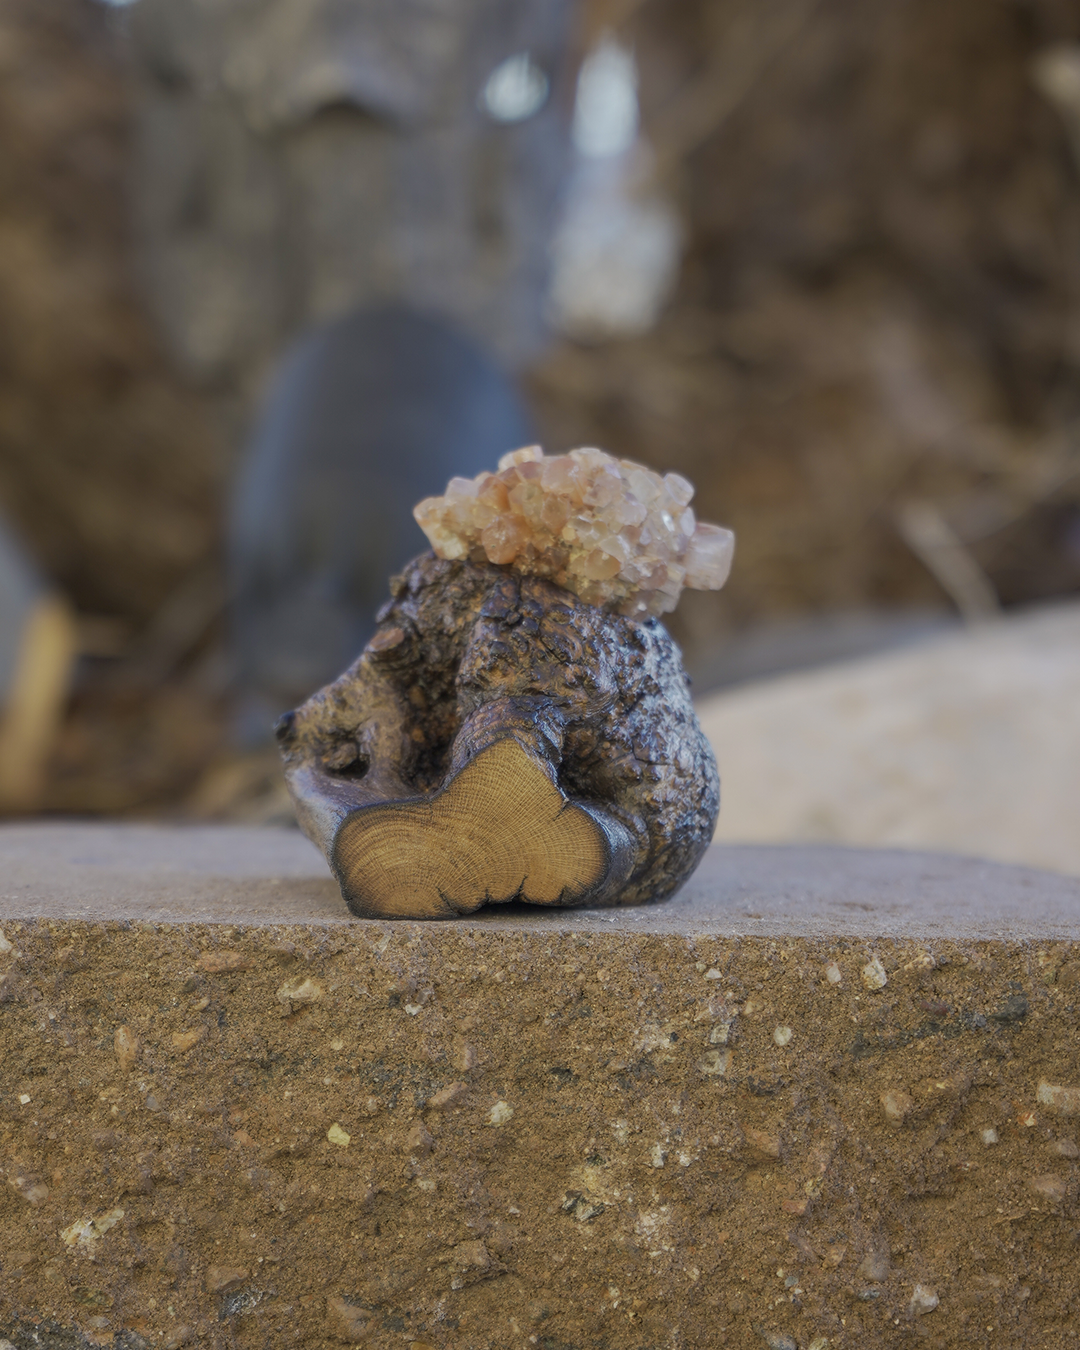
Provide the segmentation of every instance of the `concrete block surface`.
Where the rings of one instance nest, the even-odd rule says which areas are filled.
[[[666,905],[616,911],[491,910],[458,922],[355,921],[315,852],[295,831],[35,824],[0,828],[0,1343],[61,1348],[367,1346],[654,1350],[659,1347],[1068,1346],[1076,1341],[1080,1215],[1080,882],[1033,871],[941,856],[828,847],[715,847],[690,884]]]

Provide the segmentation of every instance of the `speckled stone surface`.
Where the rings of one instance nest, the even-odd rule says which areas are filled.
[[[654,1350],[664,1347],[1068,1346],[1078,1341],[1080,1237],[1080,882],[955,858],[822,847],[714,849],[686,888],[665,905],[625,911],[485,911],[466,921],[423,923],[352,920],[318,854],[297,833],[236,829],[31,825],[0,828],[0,1337],[17,1347],[392,1347]]]

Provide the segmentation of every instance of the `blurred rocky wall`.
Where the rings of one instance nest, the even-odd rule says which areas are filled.
[[[172,371],[138,296],[133,272],[126,192],[129,116],[120,45],[107,9],[89,0],[7,0],[0,10],[0,505],[44,568],[86,614],[116,616],[136,631],[214,548],[218,532],[221,456],[198,399]]]
[[[1049,47],[1080,40],[1080,9],[1060,1],[926,0],[787,0],[775,7],[734,0],[645,0],[622,24],[641,68],[643,120],[658,159],[658,176],[682,208],[687,244],[679,292],[656,329],[643,339],[600,346],[562,344],[535,373],[534,389],[553,444],[587,440],[689,475],[699,486],[700,516],[733,525],[740,539],[732,581],[721,598],[692,598],[675,623],[691,646],[769,617],[881,606],[955,606],[946,558],[925,529],[908,528],[910,506],[931,507],[944,538],[961,547],[1002,605],[1080,590],[1080,383],[1080,171],[1064,121],[1035,85],[1032,62]]]
[[[879,0],[787,0],[765,7],[743,0],[612,0],[589,8],[589,33],[611,26],[637,52],[644,128],[655,151],[654,182],[680,209],[686,239],[680,285],[654,331],[629,341],[556,343],[529,371],[529,388],[551,452],[589,442],[694,479],[700,518],[731,525],[740,537],[732,581],[720,596],[687,596],[672,625],[699,672],[740,632],[779,619],[855,612],[1012,606],[1080,591],[1080,168],[1060,112],[1037,87],[1032,64],[1051,47],[1080,43],[1080,9],[1064,0]],[[119,646],[108,697],[84,681],[61,751],[52,801],[65,809],[154,807],[184,799],[220,741],[220,685],[205,679],[225,456],[204,398],[172,362],[138,292],[127,190],[133,119],[120,16],[92,0],[6,0],[0,29],[0,507],[83,614],[118,619],[131,641]],[[138,715],[122,725],[116,691],[142,682]]]

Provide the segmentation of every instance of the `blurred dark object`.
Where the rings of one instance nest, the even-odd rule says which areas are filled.
[[[571,0],[367,0],[220,0],[142,0],[129,11],[137,79],[138,134],[134,181],[137,225],[150,304],[181,366],[218,393],[236,399],[241,416],[286,343],[307,327],[368,303],[396,299],[452,317],[507,362],[519,363],[539,348],[549,238],[568,152]]]
[[[230,535],[234,643],[244,740],[268,739],[274,718],[347,668],[375,629],[375,612],[389,597],[388,578],[429,546],[411,512],[422,497],[442,492],[451,477],[494,469],[501,454],[530,442],[530,420],[512,384],[477,344],[444,319],[397,304],[358,312],[309,333],[291,350],[275,382],[235,490]]]

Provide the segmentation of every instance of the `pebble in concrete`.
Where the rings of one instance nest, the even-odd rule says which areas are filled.
[[[870,991],[876,991],[885,987],[888,981],[885,969],[879,958],[875,955],[863,966],[860,973],[863,985]]]
[[[1043,1080],[1038,1083],[1036,1096],[1037,1102],[1056,1114],[1064,1116],[1080,1115],[1080,1087],[1053,1084]]]
[[[891,1088],[882,1093],[880,1097],[881,1108],[886,1119],[893,1124],[901,1124],[912,1110],[915,1104],[913,1099],[908,1093],[896,1088]]]

